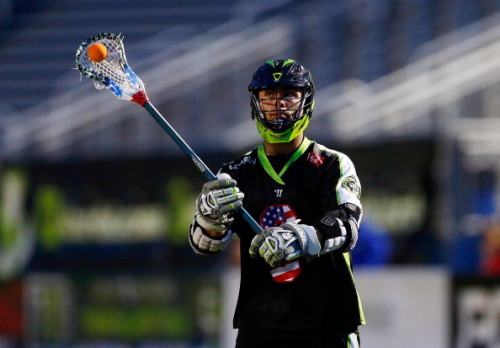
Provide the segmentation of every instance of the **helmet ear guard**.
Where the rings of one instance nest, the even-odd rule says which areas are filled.
[[[291,59],[284,60],[270,60],[264,63],[253,75],[252,80],[248,88],[251,94],[251,113],[252,119],[255,119],[258,132],[265,140],[271,143],[282,143],[291,141],[307,128],[314,106],[314,85],[310,72],[296,61]],[[282,119],[268,120],[260,105],[258,97],[258,92],[263,89],[271,89],[280,87],[283,88],[289,87],[303,90],[300,104],[293,119]]]

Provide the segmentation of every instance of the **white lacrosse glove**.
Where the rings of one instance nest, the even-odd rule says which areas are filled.
[[[276,227],[272,227],[257,235],[253,239],[249,251],[251,257],[261,256],[271,267],[276,267],[284,262],[294,260],[302,256],[317,257],[321,249],[321,246],[314,227],[307,225],[288,222]]]
[[[216,180],[205,183],[202,188],[202,191],[198,197],[196,204],[196,220],[198,224],[206,230],[220,233],[227,229],[234,219],[230,217],[230,213],[236,210],[241,206],[244,195],[237,186],[237,182],[225,173],[219,173]]]
[[[225,249],[229,244],[231,240],[232,235],[232,231],[230,230],[219,238],[214,238],[207,235],[195,220],[191,225],[190,230],[189,237],[189,241],[190,245],[195,253],[204,256],[214,254],[219,252]]]

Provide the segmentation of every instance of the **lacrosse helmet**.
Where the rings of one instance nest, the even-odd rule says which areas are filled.
[[[252,80],[248,88],[251,95],[251,111],[252,119],[255,119],[258,132],[265,140],[271,143],[283,143],[291,141],[307,128],[314,106],[314,85],[310,71],[293,59],[277,59],[266,61],[253,75]],[[295,113],[291,118],[284,119],[280,118],[271,120],[267,119],[265,113],[262,109],[259,100],[259,91],[263,89],[277,88],[280,87],[291,87],[300,89],[303,93]]]

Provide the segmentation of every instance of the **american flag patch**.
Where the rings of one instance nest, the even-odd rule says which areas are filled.
[[[301,272],[301,269],[299,260],[295,260],[280,267],[274,268],[271,271],[274,281],[278,283],[286,283],[293,282],[296,278]]]
[[[280,205],[271,205],[265,208],[260,218],[260,224],[265,229],[272,227],[278,226],[286,222],[295,222],[298,217],[294,210],[287,204],[282,204]],[[274,268],[271,271],[274,281],[280,283],[286,283],[293,282],[295,279],[301,272],[300,262],[296,260],[282,266]]]
[[[261,226],[265,229],[272,227],[278,226],[286,222],[292,222],[296,220],[298,216],[297,215],[290,206],[286,204],[280,205],[272,205],[265,208],[260,218],[260,222]]]

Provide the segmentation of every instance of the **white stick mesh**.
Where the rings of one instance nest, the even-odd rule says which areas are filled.
[[[90,38],[84,42],[82,44],[77,51],[76,58],[76,64],[79,71],[85,76],[95,80],[95,85],[97,89],[107,88],[111,90],[117,97],[122,99],[131,100],[132,96],[138,92],[144,90],[144,86],[142,82],[128,66],[126,60],[124,48],[121,37],[115,34],[101,33]],[[95,43],[99,43],[105,46],[107,50],[107,56],[102,62],[95,62],[89,59],[87,52],[88,48]]]

